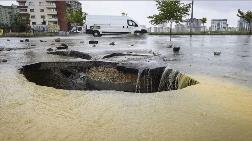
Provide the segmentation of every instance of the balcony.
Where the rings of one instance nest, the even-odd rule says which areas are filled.
[[[56,4],[50,5],[52,4],[46,4],[48,5],[44,5],[48,8],[56,8]]]
[[[57,22],[59,20],[56,18],[49,18],[48,20],[47,18],[48,22]]]
[[[27,6],[17,6],[17,8],[22,9],[27,9],[29,7]]]

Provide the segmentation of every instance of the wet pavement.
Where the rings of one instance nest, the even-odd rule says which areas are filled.
[[[208,141],[222,141],[226,140],[235,141],[252,141],[252,88],[252,55],[252,37],[248,36],[195,36],[191,38],[187,36],[177,36],[173,38],[173,44],[181,47],[180,52],[175,54],[169,46],[169,36],[145,36],[141,37],[129,36],[110,36],[99,38],[95,38],[91,36],[84,35],[80,36],[61,37],[61,43],[53,42],[58,37],[29,38],[30,42],[19,42],[27,38],[0,38],[0,49],[5,48],[0,53],[0,58],[8,61],[0,63],[0,140],[17,141],[49,140],[58,141],[62,140],[71,141],[87,140],[104,141],[149,140]],[[82,61],[86,59],[49,54],[47,54],[47,48],[55,48],[62,43],[66,43],[69,50],[84,52],[92,56],[92,60],[126,62],[134,64],[140,68],[146,67],[169,66],[198,80],[200,84],[180,90],[147,94],[143,94],[109,91],[77,91],[61,90],[38,85],[27,81],[23,75],[19,73],[18,69],[25,65],[39,62],[76,61]],[[132,54],[105,58],[103,57],[113,53]],[[88,40],[98,40],[99,44],[94,47],[88,44]],[[221,56],[214,56],[214,52],[221,52]],[[109,45],[113,41],[116,45]],[[6,48],[12,48],[9,52]]]
[[[29,43],[20,43],[20,39],[25,40],[26,38],[0,38],[0,48],[10,48],[15,50],[7,51],[0,51],[0,59],[7,59],[9,64],[13,66],[19,67],[25,64],[35,63],[40,62],[55,61],[70,60],[75,59],[70,57],[48,55],[46,49],[58,47],[63,42],[69,46],[68,50],[80,51],[88,54],[92,56],[92,60],[97,60],[129,62],[140,64],[138,61],[147,62],[148,66],[165,66],[169,65],[171,68],[176,69],[185,73],[194,74],[199,74],[223,78],[234,82],[241,83],[247,86],[252,86],[252,54],[251,56],[252,48],[252,37],[248,36],[195,36],[191,38],[187,36],[175,36],[173,39],[173,45],[182,47],[179,53],[175,54],[169,46],[168,36],[144,36],[140,37],[130,36],[105,36],[101,38],[96,38],[86,35],[81,36],[61,37],[61,43],[53,42],[58,37],[31,38]],[[103,59],[106,55],[110,55],[116,53],[126,54],[127,55],[116,56]],[[87,42],[91,40],[96,40],[100,43],[94,47]],[[221,56],[214,56],[214,52],[221,52]],[[109,45],[111,42],[115,42],[115,45]],[[83,60],[79,58],[78,60]]]

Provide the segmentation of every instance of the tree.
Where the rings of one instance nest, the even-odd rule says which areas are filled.
[[[178,0],[156,0],[157,9],[159,13],[157,14],[152,15],[154,16],[150,16],[147,18],[151,19],[150,22],[152,24],[156,25],[165,23],[169,22],[170,24],[170,40],[171,42],[172,27],[172,23],[174,22],[179,23],[183,21],[183,17],[187,16],[190,10],[191,6],[191,4],[186,4],[182,3]]]
[[[67,15],[67,19],[70,25],[73,25],[76,29],[77,31],[77,26],[82,26],[84,25],[84,21],[86,16],[87,15],[80,10],[68,10]]]
[[[10,31],[10,26],[8,24],[0,23],[0,29],[3,29],[4,34],[5,33]]]
[[[203,17],[201,20],[204,28],[204,34],[205,32],[205,26],[204,26],[207,21],[207,18]]]
[[[26,32],[30,30],[30,25],[29,27],[30,19],[30,15],[28,14],[22,14],[18,13],[15,17],[14,24],[13,22],[11,26],[13,31],[18,32]]]
[[[250,11],[244,12],[239,9],[238,10],[238,14],[236,15],[246,21],[249,25],[249,32],[251,35],[252,31],[252,11]]]

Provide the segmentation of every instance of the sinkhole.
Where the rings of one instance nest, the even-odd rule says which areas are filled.
[[[26,78],[26,79],[39,85],[44,86],[53,87],[57,89],[74,90],[111,90],[128,92],[141,93],[151,93],[165,91],[176,90],[184,88],[193,85],[197,84],[199,82],[177,71],[170,69],[166,67],[160,67],[148,69],[149,68],[142,69],[138,69],[135,67],[112,62],[94,61],[82,61],[80,62],[42,62],[34,64],[27,65],[22,67],[20,71]]]

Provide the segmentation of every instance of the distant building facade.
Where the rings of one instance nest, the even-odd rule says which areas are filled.
[[[0,24],[5,24],[3,25],[11,26],[12,23],[14,23],[16,14],[17,14],[18,10],[16,5],[8,6],[4,6],[0,5]]]
[[[211,21],[211,25],[210,30],[213,31],[227,31],[228,30],[228,26],[227,19],[212,19]]]
[[[18,8],[20,13],[25,15],[29,14],[30,16],[30,25],[33,29],[45,31],[58,31],[56,30],[68,31],[68,22],[66,18],[66,15],[68,8],[76,9],[80,9],[81,11],[81,3],[76,0],[68,1],[48,0],[17,0],[18,4],[19,4]]]
[[[179,24],[181,23],[175,25],[175,32],[188,32],[188,31],[187,27],[183,24]]]
[[[192,19],[187,19],[184,21],[185,23],[186,28],[190,30],[190,26],[192,28],[192,32],[201,32],[203,28],[202,25],[203,24],[201,19],[198,19],[194,18]]]
[[[250,30],[249,23],[243,19],[241,17],[240,20],[238,22],[238,27],[239,31],[249,31]],[[251,26],[252,26],[252,25],[251,24]]]

